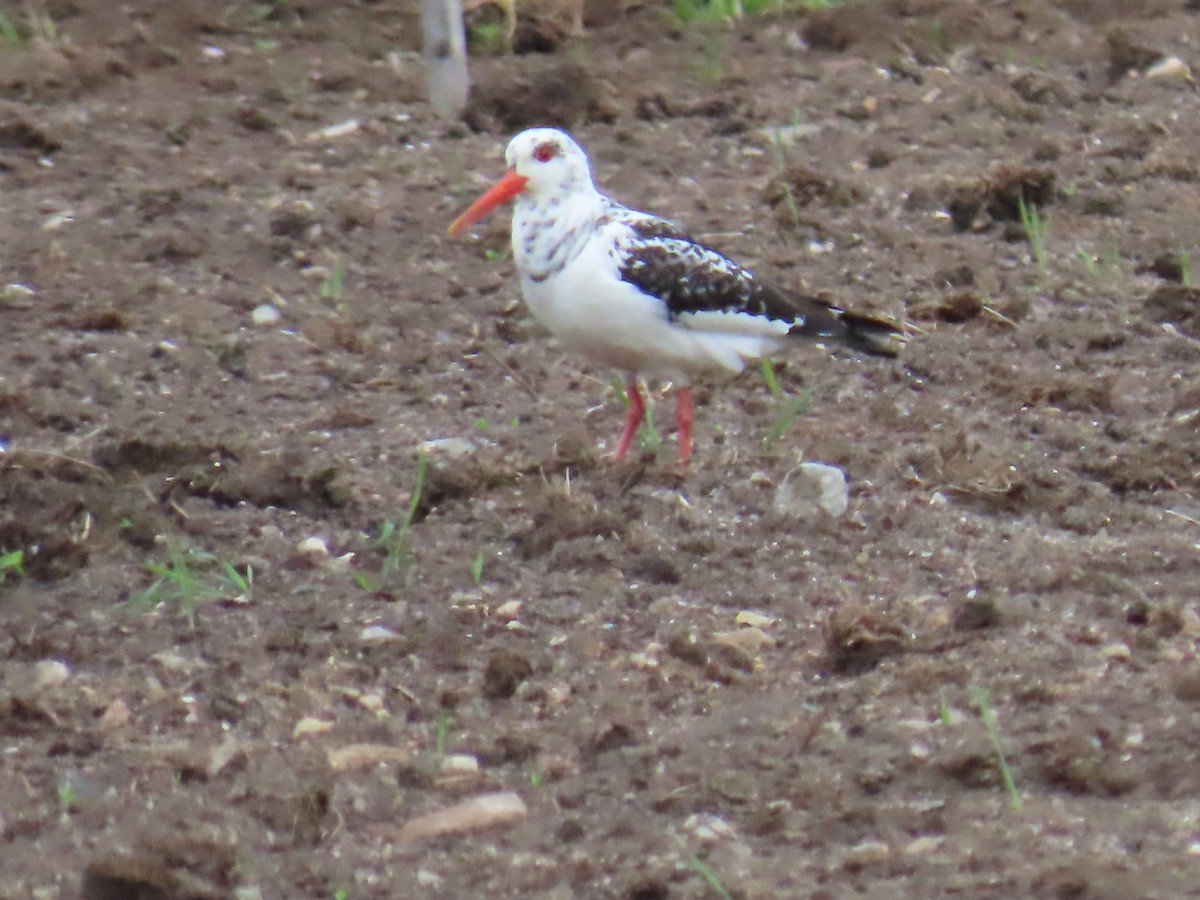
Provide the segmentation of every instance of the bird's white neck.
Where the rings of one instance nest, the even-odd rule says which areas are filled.
[[[594,232],[610,202],[589,182],[569,190],[540,196],[525,195],[518,197],[513,214],[512,241],[515,261],[520,274],[534,281],[544,281],[576,257]]]

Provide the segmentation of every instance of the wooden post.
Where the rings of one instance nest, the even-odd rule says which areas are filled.
[[[466,106],[469,88],[465,35],[461,0],[422,0],[422,17],[429,98],[436,112],[443,116],[458,116]]]

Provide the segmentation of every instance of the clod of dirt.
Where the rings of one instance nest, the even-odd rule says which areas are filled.
[[[1004,221],[1020,221],[1020,207],[1022,202],[1028,207],[1043,207],[1054,200],[1056,172],[1050,168],[1002,165],[988,178],[985,208],[993,219]]]
[[[637,581],[649,584],[660,584],[671,585],[678,584],[681,577],[678,567],[664,556],[654,553],[644,553],[633,558],[624,569],[625,577],[632,581]]]
[[[1138,777],[1133,763],[1122,759],[1123,754],[1117,749],[1106,748],[1107,740],[1097,740],[1095,735],[1081,731],[1068,734],[1051,743],[1028,746],[1025,751],[1029,758],[1040,758],[1043,778],[1051,785],[1071,793],[1104,796],[1119,796],[1137,787]]]
[[[570,130],[589,122],[610,123],[616,119],[617,108],[608,88],[579,63],[554,60],[534,66],[510,67],[495,72],[492,78],[478,86],[462,116],[468,126],[477,131],[507,134],[538,125],[554,126]]]
[[[210,467],[196,467],[180,472],[176,484],[177,488],[193,496],[207,497],[219,503],[231,506],[244,502],[262,508],[275,507],[306,510],[346,506],[352,498],[340,467],[313,461],[301,452],[286,451],[280,454],[260,453],[240,463],[231,462],[220,469]]]
[[[533,665],[527,657],[506,649],[498,649],[490,654],[483,675],[482,693],[486,697],[493,699],[507,699],[514,695],[519,685],[533,673]]]
[[[1078,100],[1078,94],[1066,81],[1044,72],[1028,71],[1017,76],[1009,83],[1013,90],[1026,102],[1042,105],[1071,106]]]
[[[973,291],[960,291],[945,297],[924,302],[919,301],[907,307],[909,316],[915,320],[938,321],[954,324],[958,324],[972,320],[981,314],[985,306],[984,300]]]
[[[1184,275],[1184,267],[1182,257],[1177,253],[1170,252],[1158,254],[1150,263],[1140,264],[1135,270],[1135,274],[1152,274],[1166,281],[1182,283]]]
[[[595,756],[626,747],[637,746],[637,736],[631,728],[621,723],[614,723],[595,737],[584,749],[584,756]]]
[[[790,222],[793,207],[799,209],[816,202],[825,206],[844,207],[861,202],[863,194],[856,186],[833,177],[825,175],[803,164],[797,164],[788,167],[782,175],[771,180],[764,190],[764,199],[785,222]]]
[[[42,128],[16,116],[0,122],[0,150],[29,150],[40,156],[49,156],[61,148],[61,143],[50,135]]]
[[[668,883],[655,878],[649,878],[631,886],[625,896],[625,900],[669,900],[671,893]]]
[[[709,661],[709,651],[697,638],[695,634],[685,630],[674,632],[666,641],[666,649],[670,655],[690,665],[701,667],[705,666]]]
[[[548,491],[543,495],[540,508],[535,509],[532,526],[514,537],[520,557],[527,560],[547,554],[561,541],[590,536],[603,536],[620,534],[625,524],[619,517],[576,495],[569,497],[555,491]]]
[[[976,597],[967,600],[961,604],[954,610],[952,618],[953,626],[957,631],[969,631],[986,629],[994,627],[1000,623],[1000,613],[994,598],[990,597]]]
[[[874,668],[886,657],[903,652],[910,640],[910,634],[886,612],[872,609],[862,604],[848,603],[832,611],[825,622],[825,644],[828,661],[835,672],[852,675],[862,674]]]
[[[116,856],[92,861],[84,873],[82,895],[85,900],[168,900],[176,894],[177,880],[171,871],[159,861],[146,858]]]
[[[943,188],[947,196],[946,207],[956,231],[966,231],[973,228],[981,211],[986,211],[993,221],[1020,223],[1022,202],[1028,208],[1045,206],[1053,201],[1055,194],[1056,174],[1052,168],[1000,165],[989,177],[951,182]]]
[[[1192,337],[1200,338],[1200,289],[1181,285],[1172,285],[1159,286],[1143,300],[1143,312],[1147,319],[1152,321],[1171,324],[1180,331]]]
[[[1147,46],[1124,29],[1118,28],[1107,32],[1106,41],[1109,58],[1108,78],[1113,82],[1118,81],[1131,71],[1142,70],[1154,64],[1165,55],[1160,50]]]

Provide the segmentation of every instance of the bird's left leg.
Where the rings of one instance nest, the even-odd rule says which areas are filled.
[[[694,402],[689,386],[676,387],[676,419],[678,430],[677,438],[678,444],[678,464],[687,465],[691,455],[694,418]]]
[[[627,412],[623,430],[614,453],[614,460],[621,460],[626,454],[642,423],[645,413],[645,406],[636,375],[631,374],[626,381],[625,387],[627,403]]]

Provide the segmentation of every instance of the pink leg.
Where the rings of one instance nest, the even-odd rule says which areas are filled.
[[[624,427],[614,453],[614,460],[621,460],[626,454],[639,429],[644,418],[645,407],[636,376],[632,375],[627,378],[625,387],[628,404]]]
[[[676,405],[676,420],[678,428],[678,461],[680,465],[687,465],[691,454],[694,417],[694,403],[689,386],[683,386],[676,389],[677,400]]]

